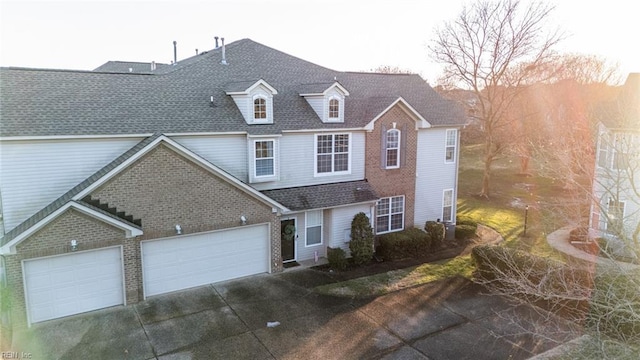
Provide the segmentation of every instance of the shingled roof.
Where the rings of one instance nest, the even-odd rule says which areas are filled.
[[[340,72],[319,66],[247,39],[243,39],[226,45],[227,65],[221,64],[221,48],[215,49],[146,73],[121,73],[116,69],[105,66],[101,72],[7,68],[0,69],[0,137],[27,136],[104,135],[129,134],[216,132],[243,131],[252,134],[273,134],[288,130],[331,128],[361,128],[400,96],[433,126],[464,124],[464,113],[453,102],[443,99],[419,75]],[[227,84],[253,80],[262,78],[279,92],[273,97],[274,124],[247,125],[233,100],[225,92]],[[300,93],[303,84],[329,84],[337,81],[351,93],[345,103],[345,122],[328,124],[322,122]]]
[[[262,191],[262,193],[287,207],[290,211],[297,211],[328,208],[352,204],[377,201],[379,198],[369,183],[365,180],[318,185],[269,190]]]
[[[598,119],[606,126],[611,129],[623,129],[627,130],[632,129],[636,131],[640,128],[640,73],[630,73],[627,78],[617,97],[614,101],[602,104],[597,110]]]

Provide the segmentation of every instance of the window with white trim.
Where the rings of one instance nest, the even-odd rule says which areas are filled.
[[[307,211],[306,214],[305,224],[306,228],[306,235],[305,246],[316,246],[322,244],[322,234],[323,212],[322,210],[317,210],[313,211]]]
[[[456,159],[457,135],[457,129],[447,129],[446,132],[445,155],[445,163],[454,163]]]
[[[327,174],[348,173],[350,169],[350,134],[321,134],[316,135],[315,158],[315,174]]]
[[[268,117],[267,110],[267,99],[262,96],[259,96],[255,97],[253,102],[254,118],[255,121],[267,121]]]
[[[404,196],[394,196],[396,197],[381,198],[376,205],[376,233],[378,234],[396,231],[403,230],[404,226]]]
[[[273,140],[254,140],[255,158],[255,177],[274,176],[275,174],[275,141]]]
[[[453,189],[448,189],[443,191],[443,205],[442,216],[443,222],[451,222],[453,218]]]
[[[329,100],[328,107],[328,118],[335,121],[339,119],[340,115],[340,101],[336,98],[332,98]]]
[[[399,130],[395,129],[389,129],[386,134],[386,168],[391,169],[400,168],[400,138],[401,134]]]

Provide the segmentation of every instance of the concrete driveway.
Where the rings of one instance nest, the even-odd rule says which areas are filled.
[[[14,350],[32,354],[33,359],[320,359],[525,359],[578,336],[578,332],[571,329],[556,319],[541,316],[526,306],[510,306],[499,297],[482,295],[479,287],[462,278],[454,278],[417,287],[370,299],[354,299],[320,295],[310,291],[314,286],[334,281],[328,274],[306,269],[274,275],[260,275],[155,297],[133,306],[119,307],[38,324],[14,335]],[[530,334],[534,326],[544,337]],[[279,322],[278,326],[268,327],[269,322]]]

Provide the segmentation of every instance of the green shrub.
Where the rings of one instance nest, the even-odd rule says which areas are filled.
[[[410,228],[402,231],[384,234],[377,237],[378,245],[375,252],[384,259],[387,260],[392,260],[405,258],[418,257],[425,255],[429,252],[431,241],[428,235],[420,229],[416,228]]]
[[[472,238],[476,235],[477,225],[459,224],[455,226],[455,238],[459,240],[464,240]]]
[[[477,227],[478,224],[479,223],[468,217],[460,216],[458,216],[456,220],[456,225],[467,225],[475,227]]]
[[[430,238],[431,246],[436,247],[440,247],[442,244],[445,237],[445,228],[444,223],[433,221],[426,221],[424,229]]]
[[[356,265],[361,265],[370,262],[373,257],[374,249],[374,238],[373,231],[370,224],[369,219],[362,211],[354,216],[351,225],[351,239],[349,246],[353,260]]]
[[[347,265],[346,252],[341,248],[327,248],[327,257],[330,268],[337,271],[342,271],[346,269]]]

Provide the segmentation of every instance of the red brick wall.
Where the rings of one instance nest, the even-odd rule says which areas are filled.
[[[380,197],[387,197],[401,195],[405,195],[405,205],[404,228],[414,226],[414,212],[416,167],[417,133],[415,129],[415,121],[408,116],[397,104],[376,121],[374,129],[366,134],[366,149],[365,176]],[[398,169],[381,169],[381,145],[382,127],[386,126],[386,130],[392,129],[395,121],[396,128],[400,130],[402,141],[406,141],[405,150],[405,163]]]

